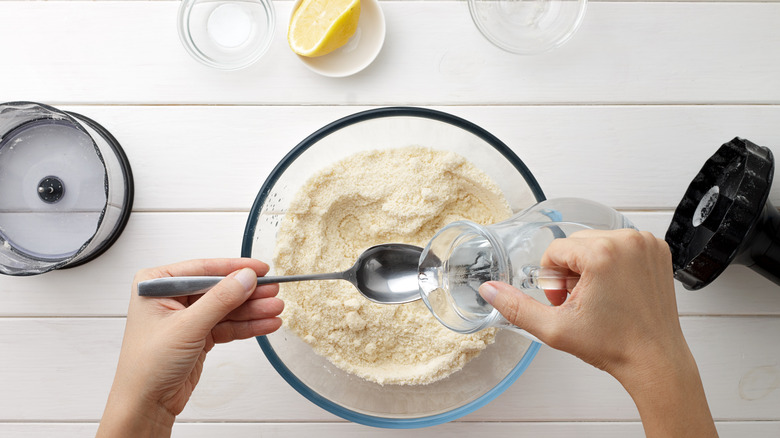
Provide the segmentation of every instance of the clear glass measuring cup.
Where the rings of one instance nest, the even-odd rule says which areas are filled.
[[[420,260],[419,277],[422,299],[436,318],[449,329],[462,333],[471,333],[490,327],[506,327],[517,331],[533,340],[538,341],[534,336],[510,323],[478,294],[478,288],[482,283],[493,280],[509,283],[544,303],[548,303],[543,289],[571,289],[578,279],[577,275],[539,266],[542,254],[554,239],[566,237],[577,231],[588,229],[608,230],[635,227],[625,217],[610,207],[588,200],[576,198],[558,198],[541,202],[501,222],[486,226],[467,221],[459,221],[449,224],[437,232],[424,249]]]

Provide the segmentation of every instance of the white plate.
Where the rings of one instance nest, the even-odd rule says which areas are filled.
[[[361,10],[357,29],[355,33],[345,45],[326,55],[315,57],[296,56],[311,70],[322,75],[332,77],[345,77],[359,72],[371,64],[380,51],[383,45],[386,31],[385,20],[382,10],[377,0],[361,0]],[[302,1],[297,0],[292,9],[290,20]]]

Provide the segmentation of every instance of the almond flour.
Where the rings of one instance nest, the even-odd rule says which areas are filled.
[[[508,218],[512,212],[498,186],[484,173],[459,155],[420,147],[406,147],[395,149],[360,153],[349,157],[315,174],[297,193],[278,230],[274,261],[277,275],[287,275],[337,271],[348,269],[365,249],[376,244],[394,242],[424,246],[437,230],[453,221],[465,219],[486,225]],[[282,284],[280,296],[286,303],[282,317],[286,327],[341,369],[378,384],[426,384],[442,379],[461,368],[494,341],[495,329],[490,329],[467,335],[452,332],[439,323],[421,301],[400,305],[380,305],[368,301],[350,283],[343,281],[319,281]]]

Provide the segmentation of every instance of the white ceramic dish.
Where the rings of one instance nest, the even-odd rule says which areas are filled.
[[[296,55],[309,69],[324,76],[333,77],[344,77],[358,73],[370,65],[379,53],[383,45],[386,31],[384,14],[377,0],[361,0],[361,11],[357,30],[347,44],[326,55],[318,57],[307,57]],[[291,11],[290,20],[302,1],[296,0]]]

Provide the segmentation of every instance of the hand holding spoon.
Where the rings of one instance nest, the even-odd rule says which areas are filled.
[[[302,275],[258,277],[257,285],[299,281],[324,280],[345,280],[351,282],[368,300],[382,304],[402,304],[420,299],[418,280],[418,265],[422,248],[412,245],[391,243],[373,246],[362,253],[352,267],[342,272]],[[158,297],[170,297],[203,294],[225,277],[214,276],[194,276],[192,277],[169,277],[143,281],[138,284],[138,292],[139,296]]]
[[[258,277],[257,285],[291,282],[319,280],[346,280],[353,284],[362,295],[372,302],[383,304],[401,304],[415,301],[421,298],[418,281],[419,263],[422,248],[413,245],[390,243],[370,247],[361,254],[354,265],[345,271],[330,273],[283,276],[274,276]],[[171,297],[203,294],[225,277],[215,276],[194,276],[190,277],[168,277],[143,281],[138,284],[138,295],[150,297]],[[523,270],[526,276],[522,283],[517,287],[553,290],[570,290],[578,278],[569,276],[553,268],[525,267]]]

